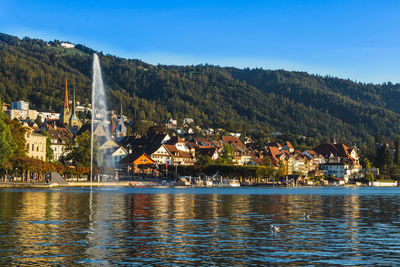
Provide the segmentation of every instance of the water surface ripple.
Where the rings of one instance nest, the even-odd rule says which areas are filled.
[[[0,265],[141,265],[183,266],[196,265],[238,266],[245,265],[400,265],[400,189],[396,188],[265,188],[205,189],[201,188],[177,189],[130,188],[30,190],[0,189]],[[270,232],[270,224],[280,226],[280,232]],[[310,219],[304,219],[303,213],[310,214]]]

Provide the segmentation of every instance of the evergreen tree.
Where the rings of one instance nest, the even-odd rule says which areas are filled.
[[[380,170],[380,174],[381,173],[385,175],[389,175],[389,172],[393,165],[393,157],[389,150],[388,146],[387,144],[383,144],[379,149],[377,152],[377,159],[376,157],[377,166]]]
[[[400,161],[400,136],[398,136],[396,137],[395,146],[395,150],[394,163],[397,165],[399,165]]]

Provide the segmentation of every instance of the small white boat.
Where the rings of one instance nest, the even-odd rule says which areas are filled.
[[[204,181],[204,185],[207,186],[213,186],[213,181],[209,179],[207,179]]]
[[[237,179],[233,179],[228,181],[228,186],[233,187],[240,187],[240,183]]]
[[[179,178],[174,184],[174,186],[191,186],[191,177],[185,176],[181,176],[183,177],[179,177]]]

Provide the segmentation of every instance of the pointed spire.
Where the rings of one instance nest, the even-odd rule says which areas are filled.
[[[122,97],[120,97],[120,101],[121,109],[120,115],[121,117],[123,113],[122,110]]]
[[[75,101],[75,89],[74,87],[73,94],[73,109],[72,113],[75,114],[76,110],[75,104],[76,106]]]
[[[64,104],[64,109],[69,110],[68,96],[68,92],[67,79],[65,81],[65,89]]]

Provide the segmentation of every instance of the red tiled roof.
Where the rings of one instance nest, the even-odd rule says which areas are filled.
[[[293,149],[294,148],[290,142],[288,141],[286,141],[286,146],[289,148]]]
[[[143,155],[145,155],[148,159],[154,163],[154,159],[153,161],[147,154],[142,151],[138,150],[139,151],[134,151],[133,153],[128,155],[119,161],[120,164],[130,164],[134,162],[136,160]]]
[[[239,138],[232,136],[222,136],[222,141],[225,143],[242,143]]]
[[[265,164],[264,163],[263,159],[260,158],[255,156],[256,155],[252,155],[252,160],[258,164],[261,165]]]
[[[69,129],[62,127],[58,127],[55,129],[52,127],[48,127],[47,133],[48,132],[51,138],[56,139],[70,139],[74,136],[73,135]]]
[[[351,149],[347,146],[343,144],[323,144],[318,146],[313,149],[316,153],[321,154],[326,157],[332,154],[336,156],[345,157],[350,157],[349,152]]]
[[[190,158],[191,158],[191,154],[185,151],[178,150],[174,145],[164,145],[167,150],[167,151],[171,153],[173,157]]]
[[[276,166],[278,164],[280,160],[279,158],[282,154],[282,152],[276,147],[269,147],[267,148],[271,156],[273,162]]]
[[[193,140],[196,144],[200,145],[211,146],[213,145],[209,140],[204,137],[194,137]]]
[[[195,150],[196,156],[199,155],[203,155],[203,156],[205,155],[211,157],[212,157],[217,150],[215,147],[213,147],[207,146],[209,147],[204,146],[200,146]]]

